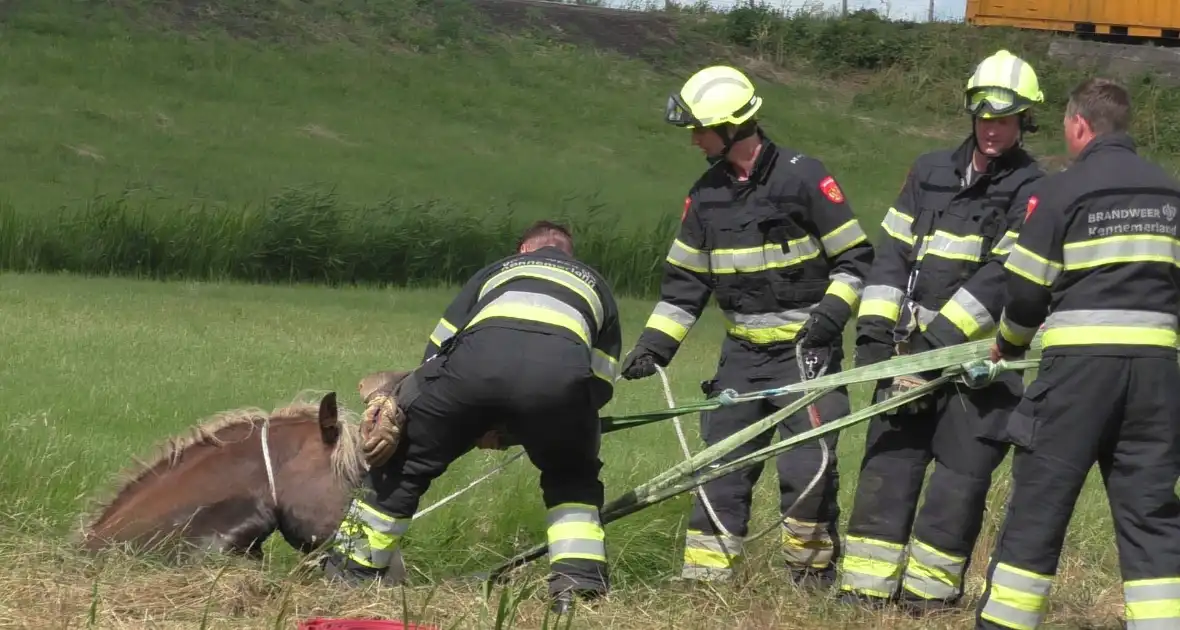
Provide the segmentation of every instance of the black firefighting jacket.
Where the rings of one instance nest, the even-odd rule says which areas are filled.
[[[445,353],[457,335],[484,327],[496,327],[538,332],[563,336],[587,347],[587,371],[595,376],[591,385],[594,404],[599,409],[611,400],[622,347],[621,330],[617,305],[608,283],[596,270],[555,247],[542,247],[532,252],[510,256],[486,266],[471,277],[447,308],[429,338],[423,358],[424,362],[440,352]],[[507,354],[516,352],[517,348],[507,347],[502,350]]]
[[[1031,155],[1019,148],[991,161],[987,171],[966,182],[975,145],[970,135],[958,148],[925,153],[914,161],[899,195],[883,219],[873,267],[869,272],[857,322],[857,345],[880,344],[892,346],[915,330],[934,348],[985,338],[993,333],[1006,297],[1004,262],[1017,236],[1035,184],[1045,174]]]
[[[739,181],[726,160],[715,163],[695,182],[686,198],[680,228],[663,265],[661,295],[636,345],[654,352],[666,366],[700,316],[712,294],[727,321],[727,336],[742,342],[736,347],[760,348],[793,341],[813,310],[821,310],[842,327],[850,320],[863,288],[863,279],[872,262],[873,250],[837,183],[819,160],[780,146],[763,136],[762,150],[747,181]]]
[[[1066,354],[1175,357],[1177,338],[1177,315],[1180,305],[1180,242],[1177,238],[1180,184],[1162,169],[1138,155],[1134,142],[1126,133],[1112,133],[1093,140],[1066,171],[1047,177],[1039,187],[1038,202],[1028,218],[1007,263],[1009,299],[1001,319],[996,341],[1007,354],[1027,347],[1043,322],[1044,330],[1041,341],[1043,355]]]

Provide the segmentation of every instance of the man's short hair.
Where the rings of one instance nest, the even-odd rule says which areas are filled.
[[[573,247],[573,239],[569,230],[562,225],[546,220],[540,220],[529,226],[523,233],[517,243],[518,250],[527,242],[536,239],[540,239],[547,243],[567,249],[572,253]]]
[[[1121,84],[1109,79],[1095,77],[1082,82],[1071,91],[1065,112],[1067,117],[1079,116],[1085,120],[1096,135],[1100,135],[1113,132],[1125,132],[1130,126],[1132,113],[1129,93]]]

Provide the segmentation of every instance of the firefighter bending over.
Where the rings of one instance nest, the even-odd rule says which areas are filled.
[[[1068,170],[1045,179],[1038,206],[1032,211],[1007,262],[1009,297],[1002,316],[991,359],[1022,357],[1042,322],[1044,326],[1038,372],[1007,425],[1007,439],[1015,445],[1011,497],[988,569],[986,588],[978,606],[975,629],[1031,629],[1040,626],[1073,508],[1092,465],[1097,462],[1103,478],[1113,518],[1122,578],[1127,630],[1180,628],[1180,501],[1174,487],[1180,472],[1180,373],[1177,363],[1177,313],[1180,308],[1180,242],[1177,238],[1180,183],[1137,154],[1129,129],[1132,105],[1125,89],[1109,81],[1092,78],[1073,89],[1064,116],[1066,145],[1075,162]]]
[[[612,397],[621,344],[620,319],[612,292],[600,273],[574,258],[571,234],[559,226],[542,221],[525,232],[516,254],[486,266],[469,280],[443,314],[426,347],[424,361],[392,394],[375,398],[366,413],[367,456],[371,467],[362,498],[356,499],[338,531],[325,570],[351,582],[385,575],[425,491],[451,463],[474,447],[494,427],[503,426],[524,448],[539,472],[544,504],[548,509],[549,589],[556,611],[568,610],[575,594],[591,597],[607,593],[609,584],[600,514],[605,492],[599,476],[600,410]]]
[[[873,251],[836,181],[819,160],[775,143],[764,134],[755,117],[763,102],[749,79],[735,68],[717,65],[699,71],[668,99],[666,122],[691,129],[693,143],[702,149],[711,164],[686,197],[680,227],[663,267],[661,295],[634,349],[624,362],[623,377],[633,379],[652,375],[656,365],[667,366],[713,294],[728,324],[715,377],[701,386],[711,398],[728,388],[744,392],[798,382],[797,344],[815,369],[828,362],[830,374],[838,372],[842,354],[841,333],[857,306]],[[685,540],[683,579],[727,579],[740,556],[750,517],[752,489],[763,471],[760,464],[707,483],[702,487],[725,531],[715,525],[696,495]],[[808,583],[831,583],[838,554],[836,436],[826,438],[831,460],[822,480],[785,523],[780,535],[787,563],[795,579],[808,578]],[[757,401],[722,407],[703,416],[700,430],[706,443],[712,445],[790,402],[786,397],[773,401]],[[818,442],[811,442],[778,457],[781,510],[786,510],[815,476],[822,460]],[[847,392],[842,387],[817,401],[821,418],[834,419],[850,413]],[[806,410],[781,422],[779,430],[784,437],[812,428]],[[730,461],[769,443],[772,429],[718,460]]]
[[[1033,129],[1030,109],[1043,99],[1033,67],[1003,49],[980,63],[966,85],[964,105],[972,120],[972,133],[956,148],[924,154],[916,159],[893,206],[888,209],[858,316],[856,360],[859,366],[886,360],[896,353],[915,353],[985,338],[993,333],[1004,301],[1004,261],[1018,234],[1026,207],[1034,207],[1033,185],[1044,173],[1020,144],[1023,132]],[[963,594],[963,581],[980,528],[993,472],[1006,455],[1007,445],[989,439],[1018,402],[1022,386],[1018,373],[1009,372],[975,390],[950,383],[891,414],[871,419],[839,574],[842,601],[877,606],[898,601],[915,614],[956,605]],[[876,400],[919,386],[938,372],[877,383]],[[930,460],[935,462],[921,510],[917,506]]]

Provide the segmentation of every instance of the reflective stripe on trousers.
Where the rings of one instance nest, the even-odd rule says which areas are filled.
[[[911,542],[903,580],[903,588],[909,593],[928,600],[952,600],[961,594],[962,575],[966,564],[966,558],[947,554],[915,538]]]
[[[402,537],[410,526],[411,519],[388,516],[376,508],[356,498],[351,504],[348,512],[333,537],[333,548],[350,559],[366,567],[381,570],[389,568],[394,554]]]
[[[580,559],[603,562],[607,561],[604,541],[605,537],[598,510],[592,505],[576,503],[563,503],[549,509],[547,516],[547,537],[549,560],[551,565],[563,560]]]
[[[808,567],[820,569],[827,567],[831,562],[834,551],[834,546],[827,530],[828,523],[803,522],[789,517],[783,524],[782,535],[783,550],[787,563],[796,567]]]
[[[1180,577],[1134,580],[1125,582],[1124,589],[1126,626],[1127,630],[1158,630],[1180,628]]]
[[[982,618],[1006,628],[1017,630],[1033,630],[1039,626],[1046,611],[1048,596],[1053,580],[1052,576],[1041,575],[999,562],[991,571],[988,584],[983,596],[987,600],[980,613]]]
[[[728,579],[741,556],[743,543],[741,539],[720,534],[705,534],[698,530],[689,529],[686,533],[682,572],[681,577],[686,579],[721,580]]]
[[[839,572],[840,590],[854,592],[875,597],[890,598],[896,593],[899,586],[905,558],[905,547],[901,544],[854,536],[846,536],[844,553],[840,563]]]

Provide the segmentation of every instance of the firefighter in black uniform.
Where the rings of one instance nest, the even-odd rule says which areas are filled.
[[[1180,308],[1180,242],[1177,238],[1180,183],[1140,156],[1127,132],[1131,115],[1128,93],[1120,85],[1093,78],[1074,88],[1065,113],[1065,140],[1075,162],[1068,170],[1045,179],[1037,208],[1031,213],[1007,262],[1009,297],[1002,314],[992,359],[1022,357],[1040,326],[1044,324],[1038,374],[1009,420],[1005,437],[1015,446],[1010,503],[989,565],[986,588],[977,608],[976,629],[1033,629],[1041,623],[1072,510],[1091,467],[1096,461],[1103,476],[1113,518],[1123,582],[1127,630],[1180,628],[1180,502],[1174,488],[1180,469],[1180,374],[1177,363],[1177,313]]]
[[[686,199],[680,229],[664,264],[661,297],[623,368],[625,379],[644,378],[669,363],[713,294],[728,323],[715,378],[701,385],[711,398],[729,387],[743,393],[799,381],[796,345],[817,365],[828,361],[830,374],[840,371],[842,331],[855,309],[874,252],[836,182],[819,160],[776,144],[764,135],[754,117],[762,103],[749,79],[733,67],[715,66],[698,71],[669,102],[666,116],[669,123],[693,129],[693,142],[703,149],[712,165],[695,183]],[[682,579],[727,579],[740,556],[750,517],[752,489],[762,472],[761,464],[703,485],[704,493],[721,523],[715,524],[695,496],[686,538]],[[834,560],[838,555],[836,438],[827,438],[831,460],[822,481],[784,523],[781,542],[794,578],[834,579]],[[782,510],[787,510],[819,470],[822,459],[818,442],[809,443],[777,458]],[[710,446],[788,403],[780,399],[726,406],[704,415],[700,432]],[[850,413],[847,392],[841,388],[816,402],[821,418],[834,419]],[[779,430],[784,437],[812,428],[806,411],[781,422]],[[770,442],[772,429],[720,459],[727,462]]]
[[[575,594],[591,597],[607,592],[609,584],[600,511],[605,493],[599,477],[600,409],[612,398],[622,341],[617,306],[607,282],[591,267],[573,258],[572,238],[562,227],[542,221],[525,232],[517,254],[498,261],[476,272],[445,311],[427,345],[424,362],[389,396],[375,397],[365,415],[370,473],[363,496],[354,501],[336,536],[325,568],[328,573],[352,581],[383,576],[429,484],[494,427],[502,426],[523,446],[540,473],[540,483],[548,513],[550,592],[557,610],[568,608]]]
[[[1005,297],[1003,263],[1018,234],[1022,218],[1043,171],[1020,144],[1021,134],[1032,127],[1029,110],[1043,99],[1033,67],[1003,49],[980,63],[967,84],[963,104],[972,117],[973,131],[958,148],[924,154],[915,161],[893,206],[887,212],[858,315],[856,361],[859,366],[886,360],[896,353],[915,353],[985,338],[994,332]],[[913,613],[956,605],[962,596],[964,576],[980,529],[993,471],[1005,457],[1007,445],[994,440],[996,429],[1019,400],[1022,384],[1018,374],[1009,372],[975,390],[950,384],[893,413],[871,419],[839,574],[842,601],[878,605],[897,600]],[[881,381],[874,395],[878,401],[924,383],[938,372]],[[917,507],[930,460],[935,462],[921,510]]]

